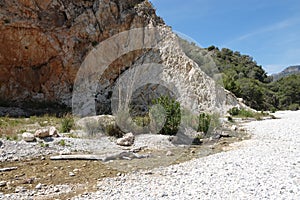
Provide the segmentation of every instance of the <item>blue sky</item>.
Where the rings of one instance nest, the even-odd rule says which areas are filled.
[[[292,65],[300,64],[300,0],[198,0],[150,0],[156,9],[158,15],[162,17],[168,26],[169,24],[173,29],[190,37],[203,47],[214,45],[220,48],[226,47],[239,52],[249,55],[270,74],[280,71],[286,67]]]

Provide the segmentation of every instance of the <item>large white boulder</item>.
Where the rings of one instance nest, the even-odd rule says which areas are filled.
[[[27,142],[31,142],[35,141],[35,137],[34,134],[28,132],[24,132],[22,135],[22,139]]]
[[[129,146],[133,145],[135,137],[133,134],[133,132],[132,134],[131,132],[126,134],[121,138],[120,138],[115,142],[119,145],[122,146]]]
[[[49,128],[44,128],[40,129],[36,130],[36,131],[34,135],[35,137],[42,138],[49,137],[50,136],[49,132]]]

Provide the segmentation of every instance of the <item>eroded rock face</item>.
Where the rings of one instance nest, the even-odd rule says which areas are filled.
[[[218,87],[212,79],[202,72],[198,65],[187,57],[181,49],[176,36],[169,27],[165,26],[161,18],[157,17],[150,3],[146,0],[34,0],[1,0],[0,8],[0,100],[8,100],[12,102],[39,101],[54,102],[74,107],[74,96],[79,116],[86,116],[100,114],[111,114],[114,95],[113,91],[119,87],[121,93],[130,89],[119,85],[132,85],[132,74],[136,77],[135,83],[143,83],[133,90],[133,97],[130,101],[138,104],[143,111],[145,102],[151,102],[151,98],[159,96],[158,93],[176,97],[184,107],[197,112],[206,111],[224,112],[229,107],[238,103],[234,97],[223,89]],[[86,85],[80,86],[78,96],[74,95],[77,85],[73,83],[78,79],[78,72],[83,81],[88,81],[89,77],[94,77],[97,82],[91,82],[95,86]],[[101,68],[101,63],[110,59],[106,70],[97,78],[97,74]],[[105,46],[103,42],[113,38],[121,33],[121,41],[112,41]],[[131,51],[119,55],[118,51],[127,46],[131,47]],[[125,31],[138,29],[143,28],[142,30],[127,35]],[[153,79],[158,78],[168,84],[162,86]],[[84,65],[89,65],[81,75],[80,71]],[[143,66],[137,74],[133,70],[139,66]],[[153,41],[154,45],[147,45],[147,40]],[[152,75],[142,74],[146,71],[151,71]],[[156,63],[161,66],[146,65],[150,63]],[[98,50],[102,48],[103,54],[98,54]],[[155,30],[151,30],[154,26]]]
[[[11,102],[30,101],[51,101],[65,104],[71,107],[71,99],[74,79],[81,64],[88,52],[99,43],[115,34],[132,28],[143,27],[151,23],[155,25],[164,23],[160,18],[156,16],[154,10],[149,2],[141,0],[37,0],[18,0],[14,1],[8,0],[1,0],[0,6],[0,97]]]
[[[142,29],[134,29],[119,34],[115,37],[105,41],[98,46],[87,56],[80,69],[74,86],[73,103],[73,110],[76,115],[83,116],[94,115],[98,113],[95,107],[96,101],[101,105],[99,109],[105,112],[111,112],[115,115],[128,116],[127,112],[131,109],[130,104],[133,102],[140,107],[134,110],[145,110],[151,101],[161,95],[168,95],[174,97],[180,102],[183,107],[196,113],[203,112],[218,112],[224,114],[229,108],[239,103],[235,97],[219,86],[216,83],[213,79],[206,75],[196,63],[186,56],[181,47],[176,36],[168,26],[160,26],[154,27],[148,26]],[[132,56],[135,60],[127,66],[124,61],[124,66],[117,69],[111,65],[115,61],[114,58],[140,48],[148,49],[141,56]],[[118,79],[111,79],[116,76]],[[97,92],[95,97],[92,96]]]

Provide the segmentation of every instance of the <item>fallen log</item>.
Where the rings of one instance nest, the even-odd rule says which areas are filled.
[[[62,155],[54,156],[50,157],[50,160],[99,160],[103,161],[104,159],[104,157],[103,156],[95,155],[89,155],[84,154],[80,155]]]
[[[85,154],[73,155],[62,155],[54,156],[50,157],[50,160],[99,160],[105,162],[109,161],[110,160],[123,159],[127,160],[136,159],[146,158],[150,156],[148,155],[139,155],[135,153],[129,152],[120,152],[122,153],[118,153],[109,155],[89,155]]]
[[[0,172],[5,172],[15,170],[18,168],[16,167],[9,167],[7,168],[0,168]]]

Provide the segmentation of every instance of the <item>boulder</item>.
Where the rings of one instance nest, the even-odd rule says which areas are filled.
[[[134,133],[129,133],[125,134],[122,138],[119,138],[116,142],[118,145],[123,146],[129,146],[133,145],[135,137],[133,134]]]
[[[76,126],[83,128],[87,128],[85,127],[91,124],[94,124],[100,126],[102,126],[104,128],[110,125],[115,125],[115,117],[111,115],[99,115],[95,116],[91,116],[82,118],[76,121]]]
[[[35,188],[36,189],[38,190],[42,189],[42,184],[40,183],[38,183]]]
[[[35,141],[35,137],[34,134],[28,132],[24,132],[22,135],[22,139],[27,142],[31,142]]]
[[[40,129],[36,130],[36,131],[34,135],[35,137],[42,138],[49,137],[50,136],[49,129],[50,128],[44,128]]]
[[[49,127],[49,136],[54,137],[58,137],[59,135],[58,131],[54,126],[50,126],[52,127]]]
[[[117,137],[120,137],[125,134],[117,127],[115,117],[111,115],[96,115],[98,116],[94,116],[86,117],[82,118],[76,121],[76,126],[80,127],[86,132],[90,135],[100,134],[104,134]]]

